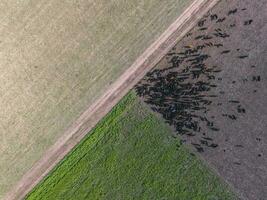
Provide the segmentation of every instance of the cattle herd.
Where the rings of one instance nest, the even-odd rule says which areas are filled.
[[[236,58],[242,60],[248,58],[248,53],[241,52],[239,48],[231,49],[225,49],[224,40],[230,39],[231,35],[228,30],[235,28],[237,24],[226,22],[227,19],[235,15],[239,12],[245,12],[246,8],[239,9],[235,8],[228,11],[224,16],[220,17],[219,14],[208,14],[202,19],[198,23],[194,29],[186,35],[184,39],[171,50],[155,68],[144,77],[135,88],[138,95],[150,106],[152,110],[161,114],[168,124],[175,128],[177,134],[183,135],[183,138],[198,136],[199,141],[190,143],[195,147],[198,152],[202,153],[206,148],[213,149],[218,147],[213,138],[206,135],[207,131],[217,132],[221,130],[216,123],[216,116],[209,114],[211,106],[221,106],[224,104],[230,104],[235,107],[235,112],[227,113],[222,112],[220,115],[231,120],[237,120],[239,115],[246,115],[246,109],[238,99],[230,99],[226,102],[220,102],[220,95],[224,95],[225,91],[217,91],[218,84],[224,84],[221,74],[223,68],[219,66],[210,64],[213,57],[209,52],[216,52],[222,56],[230,54],[234,51],[239,52]],[[260,81],[261,76],[253,76],[252,80],[245,78],[242,79],[243,82],[249,81]],[[242,26],[248,26],[253,23],[253,19],[244,19]],[[227,26],[219,26],[224,23],[228,23]],[[181,142],[187,142],[184,138]],[[237,83],[234,80],[232,84]],[[257,66],[250,66],[254,68]]]

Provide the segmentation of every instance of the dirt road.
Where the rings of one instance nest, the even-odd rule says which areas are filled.
[[[106,91],[104,95],[100,98],[82,114],[54,145],[48,150],[42,158],[24,176],[20,182],[6,195],[5,199],[11,200],[12,199],[21,199],[61,160],[97,123],[101,118],[105,116],[120,99],[160,60],[177,41],[181,39],[206,12],[218,2],[218,0],[196,0],[166,31],[160,36],[158,40],[151,45],[133,64],[113,85]]]

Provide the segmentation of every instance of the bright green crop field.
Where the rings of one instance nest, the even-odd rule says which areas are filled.
[[[207,169],[197,157],[190,154],[190,150],[180,145],[179,140],[171,137],[171,130],[161,119],[156,116],[141,102],[136,97],[134,92],[127,95],[88,135],[36,188],[30,193],[26,199],[30,200],[45,199],[54,200],[52,199],[77,200],[90,199],[94,200],[99,199],[113,199],[117,200],[121,199],[125,200],[130,199],[144,199],[148,200],[153,199],[198,200],[220,200],[235,199],[234,195],[229,189],[220,179]]]

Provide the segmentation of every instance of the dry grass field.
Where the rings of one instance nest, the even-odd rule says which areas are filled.
[[[171,0],[167,1],[155,0],[134,0],[130,1],[120,0],[71,0],[67,1],[53,0],[41,0],[37,1],[31,0],[0,0],[0,96],[0,125],[1,129],[0,136],[1,141],[0,150],[0,199],[30,168],[59,137],[64,131],[82,112],[89,105],[96,100],[119,75],[132,64],[135,59],[173,22],[193,0]]]

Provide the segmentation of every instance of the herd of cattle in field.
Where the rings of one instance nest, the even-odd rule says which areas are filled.
[[[209,14],[199,21],[196,27],[184,37],[184,43],[189,43],[190,45],[179,46],[180,43],[171,50],[159,64],[155,69],[148,73],[142,81],[135,88],[138,95],[150,106],[152,110],[161,114],[168,124],[174,127],[177,133],[184,136],[192,137],[201,134],[201,138],[198,143],[191,143],[196,149],[200,153],[204,151],[204,147],[213,148],[217,148],[218,144],[214,143],[213,138],[206,136],[206,130],[217,132],[221,130],[216,124],[216,117],[209,114],[211,105],[221,106],[226,103],[234,105],[237,112],[231,113],[221,113],[222,117],[226,117],[230,120],[237,120],[239,115],[246,115],[246,109],[238,99],[231,99],[226,102],[213,101],[220,98],[220,95],[224,95],[225,91],[216,91],[218,84],[223,84],[223,78],[219,76],[223,69],[219,66],[211,65],[213,57],[208,52],[214,52],[223,56],[231,53],[232,49],[225,49],[224,44],[224,40],[231,37],[227,30],[234,28],[237,24],[228,22],[227,29],[220,27],[220,24],[226,23],[228,17],[231,17],[239,12],[243,12],[247,8],[239,9],[236,8],[231,10],[222,17],[216,14]],[[239,52],[235,59],[245,60],[249,55],[233,46],[235,52]],[[242,25],[247,26],[253,23],[253,19],[245,19]],[[252,81],[260,81],[261,76],[253,76]],[[242,82],[251,81],[246,78],[242,78]],[[234,80],[231,84],[235,84]],[[250,67],[255,68],[255,66]]]

